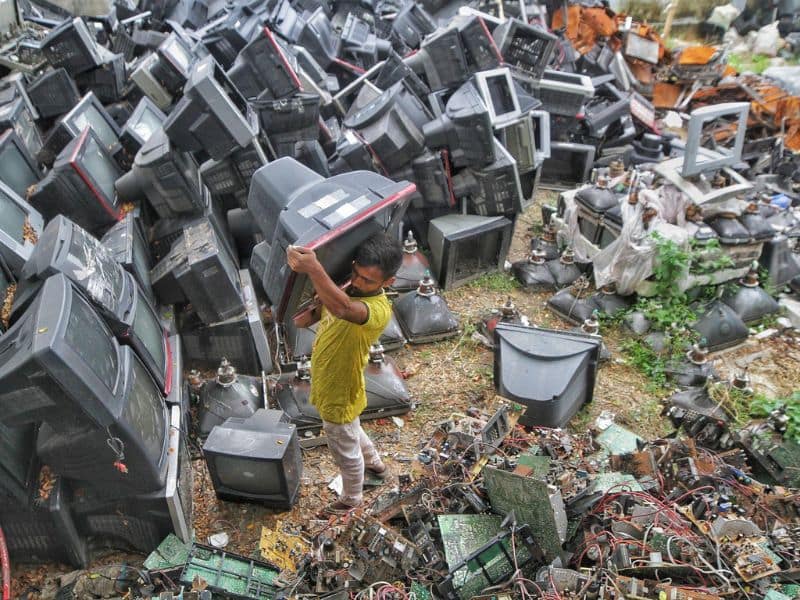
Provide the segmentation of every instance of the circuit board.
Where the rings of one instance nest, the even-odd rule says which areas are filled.
[[[276,565],[281,571],[296,572],[296,563],[311,550],[311,545],[299,536],[282,532],[282,521],[278,520],[274,530],[262,526],[259,548],[261,556],[264,560]]]
[[[448,565],[455,566],[494,537],[500,529],[503,518],[497,515],[473,515],[445,514],[437,517],[441,537],[445,552],[445,559]]]

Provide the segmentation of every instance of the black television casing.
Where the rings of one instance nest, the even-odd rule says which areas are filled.
[[[288,416],[281,410],[260,409],[248,419],[230,418],[212,430],[203,447],[203,451],[217,496],[223,499],[257,502],[273,508],[291,508],[297,498],[302,472],[302,458],[296,426],[288,422]],[[251,469],[260,463],[271,463],[275,466],[274,475],[277,479],[271,482],[260,481],[265,487],[263,491],[257,491],[259,477]],[[251,481],[254,487],[247,490],[233,488],[226,484],[230,478],[238,476]],[[229,469],[236,471],[236,476],[225,470],[227,461]]]

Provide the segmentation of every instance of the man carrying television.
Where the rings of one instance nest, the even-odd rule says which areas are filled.
[[[310,401],[320,413],[330,450],[342,476],[343,491],[338,501],[326,507],[328,513],[343,514],[362,504],[365,471],[382,479],[389,473],[373,444],[360,425],[359,416],[367,405],[364,375],[370,346],[377,341],[391,318],[391,306],[382,288],[394,283],[396,273],[402,263],[402,249],[399,242],[382,233],[377,233],[362,243],[356,252],[349,286],[344,291],[332,281],[311,249],[293,246],[287,248],[287,263],[293,271],[307,275],[314,286],[320,305],[313,311],[308,311],[295,317],[295,325],[305,328],[320,319],[311,359],[312,380]]]

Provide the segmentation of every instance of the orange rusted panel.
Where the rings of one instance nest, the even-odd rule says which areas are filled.
[[[673,84],[661,82],[655,82],[653,90],[653,103],[656,108],[662,108],[666,109],[674,107],[682,90],[681,86]]]
[[[683,65],[706,65],[717,52],[715,47],[701,46],[692,46],[684,49],[681,53],[678,60],[678,64]]]

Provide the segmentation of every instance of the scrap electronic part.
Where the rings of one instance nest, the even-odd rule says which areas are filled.
[[[401,535],[391,527],[367,515],[353,515],[349,524],[347,534],[354,552],[355,559],[350,568],[350,575],[363,582],[392,581],[413,570],[418,566],[420,557],[419,550],[415,544]]]

